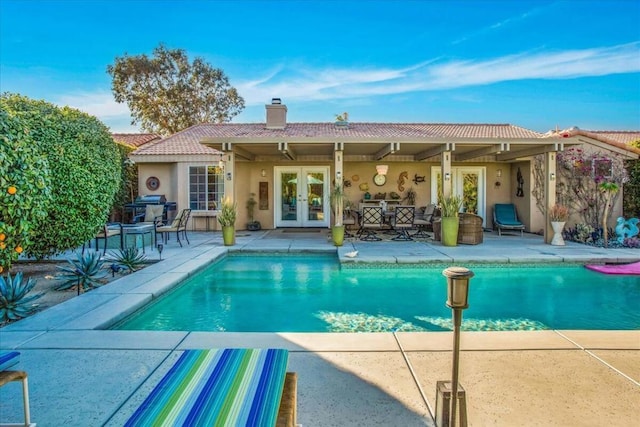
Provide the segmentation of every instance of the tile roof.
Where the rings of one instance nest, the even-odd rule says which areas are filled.
[[[288,123],[284,129],[266,129],[264,123],[225,123],[221,124],[202,124],[193,126],[152,144],[142,147],[135,151],[135,155],[213,154],[218,152],[199,143],[206,139],[220,138],[273,139],[298,139],[303,143],[305,139],[328,138],[338,141],[351,140],[363,140],[379,138],[408,139],[454,139],[477,138],[514,139],[542,138],[544,134],[508,124],[439,124],[417,123],[351,123],[347,126],[337,126],[333,123]]]
[[[630,145],[631,142],[640,141],[640,131],[608,131],[584,130],[577,128],[573,128],[565,131],[559,131],[560,135],[566,133],[571,136],[584,136],[601,142],[639,154],[640,154],[640,149]]]
[[[139,147],[152,141],[161,139],[159,135],[147,133],[113,133],[112,137],[115,141],[136,147]]]

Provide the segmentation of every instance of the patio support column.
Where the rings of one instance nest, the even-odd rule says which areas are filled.
[[[451,151],[445,151],[441,153],[441,176],[442,192],[444,197],[448,197],[452,195],[452,180],[451,155]]]
[[[551,222],[549,218],[549,213],[556,202],[556,151],[553,151],[545,153],[545,160],[544,169],[546,172],[544,183],[545,187],[544,191],[545,197],[544,233],[544,242],[548,244],[550,243],[553,236],[553,231],[551,227]]]
[[[334,177],[335,183],[334,185],[338,186],[343,186],[343,175],[344,177],[343,168],[343,150],[334,150]],[[338,206],[338,209],[336,210],[336,214],[338,218],[334,218],[334,221],[337,221],[339,217],[341,219],[343,214],[342,210],[342,206]],[[330,189],[331,192],[334,189]]]
[[[236,201],[234,189],[235,175],[235,155],[233,152],[229,151],[223,153],[224,169],[224,195],[232,201]]]

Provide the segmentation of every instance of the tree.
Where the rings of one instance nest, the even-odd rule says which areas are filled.
[[[603,215],[602,223],[603,233],[604,246],[607,247],[608,245],[608,224],[607,226],[608,215],[611,208],[611,202],[613,195],[617,194],[619,190],[619,185],[614,182],[602,182],[598,185],[598,189],[605,195],[606,200],[605,209]]]
[[[167,49],[162,43],[154,49],[152,58],[143,55],[116,57],[114,65],[109,65],[107,69],[112,78],[112,91],[118,103],[126,102],[133,116],[132,124],[140,123],[142,129],[148,132],[165,135],[174,133],[196,124],[211,122],[220,123],[229,121],[244,109],[244,100],[230,84],[226,75],[221,69],[214,68],[198,56],[190,63],[185,51],[181,49]]]
[[[120,184],[121,174],[121,158],[107,127],[94,117],[68,107],[58,107],[44,101],[36,101],[17,94],[3,94],[0,98],[0,108],[23,121],[39,154],[47,158],[51,175],[51,186],[52,201],[47,210],[47,217],[33,227],[32,245],[24,248],[25,254],[38,258],[54,255],[79,246],[91,239],[106,220]]]
[[[24,250],[29,250],[38,230],[37,224],[46,218],[51,198],[50,185],[51,187],[49,163],[45,156],[40,152],[22,121],[15,117],[10,116],[6,110],[0,107],[0,273],[10,270],[12,264]]]

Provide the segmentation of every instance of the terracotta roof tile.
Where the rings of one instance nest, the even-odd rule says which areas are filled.
[[[333,138],[337,141],[349,139],[354,140],[380,138],[422,138],[426,139],[457,138],[502,138],[506,139],[529,138],[542,138],[543,134],[516,126],[505,124],[439,124],[417,123],[351,123],[347,126],[337,126],[333,123],[288,123],[284,129],[266,129],[264,123],[243,124],[224,123],[222,124],[202,124],[193,126],[152,144],[146,145],[135,151],[135,155],[154,155],[201,154],[215,154],[215,150],[206,147],[199,142],[208,138],[249,138],[253,139],[266,138],[300,139],[311,138]]]
[[[113,133],[112,137],[115,141],[129,145],[135,147],[139,147],[155,140],[159,140],[161,138],[159,135],[146,133]]]

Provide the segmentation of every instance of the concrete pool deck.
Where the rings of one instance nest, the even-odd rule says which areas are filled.
[[[21,351],[20,367],[29,373],[32,421],[41,426],[120,426],[172,362],[177,351],[189,348],[252,347],[280,347],[290,349],[289,370],[298,372],[298,423],[304,426],[411,426],[434,425],[429,411],[435,409],[436,381],[451,379],[452,332],[376,333],[355,334],[154,332],[100,330],[171,288],[173,284],[229,251],[336,251],[327,239],[327,231],[287,232],[280,231],[238,232],[237,245],[223,248],[220,232],[188,233],[191,244],[181,249],[173,239],[164,247],[163,261],[42,312],[0,329],[0,348]],[[568,426],[635,425],[640,414],[640,331],[562,331],[518,332],[463,332],[461,336],[460,381],[466,392],[469,426]],[[552,262],[631,262],[640,260],[639,249],[601,249],[570,243],[560,247],[543,244],[541,236],[485,234],[483,245],[444,247],[438,242],[364,242],[349,239],[338,251],[342,262],[375,262],[398,263],[432,262],[461,264],[473,262],[509,263]],[[12,383],[0,388],[0,423],[22,422],[21,385]],[[158,256],[157,250],[146,251],[150,260]],[[357,250],[357,258],[348,258],[343,254]]]

